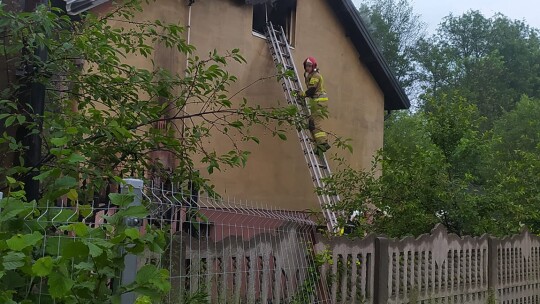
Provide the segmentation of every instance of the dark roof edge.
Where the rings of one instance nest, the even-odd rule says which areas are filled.
[[[376,44],[364,23],[357,8],[353,4],[350,0],[329,0],[327,1],[334,10],[341,22],[345,27],[347,36],[350,37],[361,57],[362,62],[366,65],[384,94],[385,110],[391,110],[406,109],[410,107],[410,101]]]

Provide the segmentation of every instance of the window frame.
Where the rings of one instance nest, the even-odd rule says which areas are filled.
[[[288,42],[290,46],[295,46],[297,21],[296,14],[296,2],[293,7],[287,10],[285,18],[285,22],[284,29]],[[264,12],[265,20],[265,25],[270,18],[268,12],[268,5],[269,4],[265,3],[258,4],[252,5],[252,35],[256,37],[266,39],[263,31],[262,33],[255,28],[255,12],[256,8],[255,6],[259,5],[263,5],[265,10]],[[276,25],[282,26],[280,23]]]

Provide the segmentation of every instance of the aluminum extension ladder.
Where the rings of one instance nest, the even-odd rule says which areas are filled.
[[[268,22],[266,35],[272,56],[275,63],[276,67],[294,71],[296,77],[282,77],[281,82],[288,103],[297,107],[299,111],[307,117],[310,113],[310,109],[305,104],[304,100],[295,97],[294,93],[303,90],[293,58],[287,38],[282,27],[276,29],[271,22]],[[324,184],[323,179],[331,176],[331,171],[326,157],[323,152],[320,156],[315,153],[311,132],[307,129],[302,129],[297,131],[301,147],[314,184],[315,188],[323,188]],[[328,209],[328,206],[336,205],[340,200],[339,196],[334,196],[323,194],[318,194],[318,199],[322,209],[329,231],[333,232],[337,232],[338,225],[336,213]]]

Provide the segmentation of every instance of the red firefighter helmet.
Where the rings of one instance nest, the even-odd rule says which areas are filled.
[[[303,63],[304,69],[305,69],[307,64],[310,63],[311,63],[312,66],[314,70],[317,68],[317,63],[314,57],[308,57],[308,59],[307,57]]]

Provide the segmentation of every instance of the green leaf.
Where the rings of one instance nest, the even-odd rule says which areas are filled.
[[[0,223],[9,220],[26,211],[28,212],[32,210],[32,204],[25,203],[20,200],[11,198],[5,198],[0,201],[0,206],[1,210],[0,215]]]
[[[158,271],[157,267],[154,265],[149,264],[142,267],[139,270],[136,275],[136,282],[140,284],[142,284],[146,283],[154,276],[155,276]]]
[[[139,230],[135,228],[129,228],[124,231],[125,235],[129,237],[134,240],[139,239],[140,235]]]
[[[53,170],[47,170],[43,171],[37,176],[33,177],[34,180],[44,181],[47,178],[53,175],[54,175],[58,176],[59,172],[59,170],[55,169],[51,169]]]
[[[73,240],[66,236],[61,235],[63,236],[51,236],[47,237],[45,246],[47,255],[48,254],[54,256],[60,255],[61,250],[67,243],[72,241]]]
[[[4,290],[16,289],[18,288],[27,287],[28,283],[27,277],[22,275],[20,271],[18,270],[7,270],[5,276],[6,280],[5,278],[3,281],[4,285],[0,287]],[[8,281],[7,278],[8,278],[10,279]]]
[[[76,282],[76,285],[77,291],[80,290],[86,294],[86,292],[90,292],[90,293],[96,290],[96,285],[94,281],[92,280],[88,281],[80,282]],[[105,284],[101,285],[104,286]],[[86,291],[82,291],[85,290],[86,288]],[[92,271],[91,268],[90,271]]]
[[[98,274],[108,276],[106,277],[111,277],[111,278],[116,276],[117,274],[116,270],[113,267],[107,266],[103,267],[100,267],[97,272]],[[117,267],[118,266],[113,266],[115,267]],[[114,265],[110,265],[112,266]]]
[[[94,265],[92,263],[88,262],[81,262],[74,265],[74,267],[75,269],[82,270],[90,271],[94,270]]]
[[[9,252],[3,256],[2,259],[2,263],[4,270],[15,270],[25,265],[24,260],[26,256],[26,255],[20,252]]]
[[[282,140],[287,140],[287,138],[285,134],[283,133],[277,133],[278,137]]]
[[[94,244],[99,246],[103,248],[111,248],[115,246],[111,241],[104,239],[91,239],[93,240],[88,240],[88,242],[92,242]]]
[[[70,189],[66,195],[68,196],[66,197],[72,201],[77,201],[78,199],[78,194],[76,190],[74,189]]]
[[[62,227],[62,230],[75,232],[76,235],[80,237],[84,237],[88,235],[89,231],[89,227],[85,224],[80,222],[72,224]]]
[[[18,120],[19,124],[24,124],[22,123],[26,122],[26,116],[22,115],[18,115],[17,118],[17,122]]]
[[[10,298],[8,298],[8,295],[2,294],[0,294],[0,302],[6,304],[18,304],[18,303],[12,300],[10,295]]]
[[[93,210],[92,206],[90,205],[79,205],[79,212],[81,216],[86,217],[90,216],[92,214]]]
[[[122,207],[126,207],[135,200],[135,195],[132,193],[124,194],[114,193],[110,193],[109,196],[111,203],[117,206]]]
[[[127,249],[126,247],[126,251],[135,255],[138,255],[144,252],[146,248],[144,247],[146,247],[144,243],[140,243],[140,242],[134,245],[130,245]],[[149,249],[151,249],[150,247]]]
[[[70,176],[62,176],[56,180],[54,186],[58,188],[68,189],[73,188],[75,188],[78,184],[77,180],[74,178]]]
[[[151,265],[146,265],[141,268],[137,273],[136,278],[136,282],[142,285],[148,284],[152,285],[161,291],[166,291],[170,290],[170,286],[169,275],[168,271],[164,269],[159,269],[155,266],[150,264]]]
[[[61,248],[62,256],[63,257],[68,259],[73,258],[82,257],[86,257],[89,253],[89,248],[83,242],[79,241],[73,241],[66,244]]]
[[[98,257],[104,253],[103,249],[90,241],[86,241],[86,239],[84,242],[88,248],[89,249],[89,253],[93,258]]]
[[[41,258],[36,261],[32,267],[32,269],[33,273],[37,276],[42,277],[48,276],[51,272],[53,268],[53,260],[50,256],[46,256]]]
[[[70,292],[72,287],[73,287],[74,283],[71,279],[65,276],[59,271],[52,271],[48,279],[49,291],[50,295],[54,298],[59,298],[65,296]]]
[[[120,217],[126,217],[143,218],[147,216],[148,212],[145,206],[139,205],[141,206],[132,206],[118,212],[114,215],[118,215]]]
[[[81,155],[77,153],[72,153],[67,159],[70,164],[73,164],[85,161],[87,159]]]
[[[5,121],[5,126],[6,128],[11,126],[15,120],[16,118],[16,116],[9,116]]]
[[[70,127],[66,128],[66,133],[72,135],[76,134],[78,133],[78,129],[75,127]]]
[[[43,237],[39,232],[35,232],[32,234],[27,234],[23,235],[19,234],[13,237],[6,241],[7,245],[8,245],[9,249],[16,251],[21,251],[26,248],[30,246],[34,246],[39,243],[42,239]]]
[[[148,214],[148,210],[146,210],[146,207],[142,206],[131,206],[126,209],[123,209],[117,212],[112,216],[104,216],[105,219],[111,223],[112,223],[116,225],[121,225],[123,220],[126,218],[145,218]]]
[[[152,304],[152,298],[148,296],[144,295],[143,296],[139,296],[135,301],[135,304]]]
[[[63,137],[59,138],[53,138],[52,137],[51,142],[54,146],[59,147],[63,146],[67,144],[69,140],[67,137]]]
[[[236,121],[229,123],[229,125],[235,128],[240,128],[244,126],[244,124],[240,121]]]

